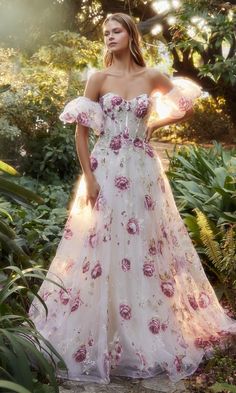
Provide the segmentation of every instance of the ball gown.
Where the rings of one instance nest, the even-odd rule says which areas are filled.
[[[36,296],[32,302],[29,314],[37,329],[58,351],[67,365],[67,371],[60,369],[59,363],[56,371],[57,375],[70,380],[109,383],[111,375],[135,378],[148,378],[164,372],[175,382],[195,372],[205,354],[209,355],[215,346],[224,343],[232,333],[236,333],[236,321],[228,316],[222,308],[206,275],[198,255],[177,209],[169,183],[158,155],[150,143],[145,142],[145,132],[155,99],[143,93],[127,101],[114,92],[108,92],[95,102],[81,95],[68,103],[59,117],[65,123],[77,122],[94,130],[98,138],[90,154],[91,168],[100,186],[100,190],[93,208],[85,203],[85,187],[84,174],[80,177],[74,200],[56,254],[49,267],[47,278],[59,283],[62,288],[47,280],[42,283],[38,293],[47,304],[48,314]],[[165,108],[165,115],[180,119],[200,94],[200,89],[190,80],[176,78],[173,89],[160,98],[156,110]]]

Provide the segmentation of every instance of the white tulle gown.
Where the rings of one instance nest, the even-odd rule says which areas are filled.
[[[147,122],[153,105],[153,98],[144,93],[127,101],[112,91],[99,98],[99,102],[94,102],[84,97],[79,97],[67,104],[59,119],[65,122],[76,121],[93,129],[99,137],[91,153],[91,168],[100,186],[100,191],[93,209],[85,203],[85,191],[83,175],[80,180],[76,196],[65,227],[63,236],[48,272],[48,277],[62,284],[66,291],[45,280],[38,291],[48,307],[48,316],[36,297],[28,313],[39,331],[60,353],[68,368],[66,372],[57,367],[57,375],[74,380],[109,383],[111,375],[126,376],[134,378],[147,378],[165,371],[173,382],[194,373],[205,353],[209,354],[214,346],[223,343],[232,333],[236,333],[236,321],[228,317],[219,303],[213,289],[208,280],[183,222],[176,207],[170,187],[158,155],[144,139]],[[177,80],[175,87],[160,100],[160,106],[165,104],[170,116],[181,117],[199,94],[197,87],[189,81]]]

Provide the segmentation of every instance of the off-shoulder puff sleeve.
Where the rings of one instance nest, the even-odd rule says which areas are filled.
[[[59,117],[60,120],[65,123],[71,123],[75,122],[90,128],[94,130],[95,134],[99,135],[101,133],[103,126],[103,112],[101,107],[99,103],[91,100],[88,97],[80,96],[67,103]]]
[[[157,95],[155,99],[155,109],[158,115],[162,119],[168,117],[175,119],[183,117],[187,111],[193,107],[195,101],[201,94],[201,87],[191,80],[187,78],[179,77],[173,77],[171,80],[174,86],[168,93],[161,95]]]

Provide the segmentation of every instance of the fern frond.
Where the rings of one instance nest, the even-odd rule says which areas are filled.
[[[223,260],[225,268],[227,272],[228,276],[233,273],[236,274],[236,225],[234,225],[227,229],[227,230],[223,238],[222,252],[224,257]]]
[[[195,209],[197,222],[200,232],[200,238],[202,242],[205,247],[205,250],[206,254],[215,267],[220,271],[224,270],[222,263],[223,257],[221,249],[219,244],[215,239],[215,235],[212,230],[210,226],[209,222],[206,216],[199,209]]]

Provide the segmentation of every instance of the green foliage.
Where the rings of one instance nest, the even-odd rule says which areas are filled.
[[[53,64],[54,66],[64,70],[70,70],[75,68],[84,69],[89,63],[93,66],[98,66],[98,60],[101,56],[100,55],[102,48],[102,44],[97,41],[91,41],[77,33],[68,31],[59,31],[51,36],[50,42],[52,43],[47,46],[43,46],[34,54],[33,59],[37,59],[41,64],[45,65],[49,65]]]
[[[15,266],[9,266],[0,270],[0,309],[1,313],[0,322],[0,350],[1,354],[0,359],[0,391],[6,392],[1,387],[7,389],[12,387],[14,391],[24,392],[23,387],[31,392],[59,392],[55,376],[54,366],[56,359],[60,361],[65,366],[62,359],[48,341],[44,339],[36,329],[26,313],[29,304],[33,296],[37,296],[34,281],[36,279],[42,280],[46,279],[42,269],[36,266],[22,270]],[[39,381],[42,377],[47,384],[41,384]],[[45,307],[45,314],[47,310],[46,306],[42,299],[38,297]],[[13,384],[7,383],[7,380]],[[51,389],[48,388],[50,383]]]
[[[218,282],[217,285],[226,296],[230,302],[232,306],[235,310],[236,270],[236,185],[235,179],[236,167],[235,150],[224,150],[221,145],[215,143],[213,148],[208,149],[196,146],[184,147],[174,154],[170,161],[170,167],[168,173],[177,204],[181,214],[193,240],[196,248],[209,272],[213,273]]]
[[[154,136],[157,140],[168,141],[179,143],[184,142],[208,143],[213,140],[230,142],[235,140],[235,129],[230,117],[227,113],[225,99],[221,97],[215,99],[211,97],[205,97],[204,99],[198,100],[194,108],[194,114],[185,122],[176,123],[162,128],[155,133]]]
[[[236,17],[233,7],[224,7],[224,3],[217,1],[216,2],[203,0],[199,1],[193,0],[184,0],[176,14],[177,20],[175,24],[172,28],[173,38],[170,44],[171,49],[176,51],[180,50],[183,54],[186,53],[188,58],[191,58],[191,63],[200,70],[198,76],[209,77],[218,84],[219,80],[222,86],[234,86],[236,82],[236,63],[234,41],[235,41],[234,32]],[[224,51],[224,47],[227,43],[229,47],[227,55],[223,55]]]
[[[235,150],[224,150],[221,145],[215,142],[213,147],[209,149],[197,146],[184,147],[174,154],[170,162],[170,167],[168,173],[180,210],[183,214],[190,213],[196,207],[203,212],[217,225],[232,223],[236,223],[236,184],[235,180],[236,164]]]
[[[233,347],[229,347],[224,350],[219,348],[215,348],[213,356],[209,359],[203,361],[198,369],[186,382],[186,386],[188,390],[192,393],[207,393],[220,392],[222,393],[235,392],[236,382],[235,370],[236,366],[236,359]]]
[[[1,81],[10,80],[12,88],[2,95],[0,107],[0,154],[5,160],[11,158],[20,171],[37,178],[47,179],[51,183],[62,179],[66,181],[73,179],[80,170],[80,165],[76,158],[74,142],[74,135],[75,125],[64,126],[59,119],[59,114],[67,101],[81,94],[84,87],[83,76],[81,68],[74,68],[64,59],[65,63],[60,70],[58,64],[38,57],[37,53],[29,59],[21,57],[19,52],[0,49],[3,56],[4,77]],[[73,51],[74,46],[86,48],[86,57],[84,61],[88,61],[89,53],[96,57],[96,44],[92,45],[81,37],[62,32],[54,37],[54,46],[63,51],[63,41]],[[96,140],[94,134],[90,132],[90,148]],[[75,57],[80,55],[74,53]]]

